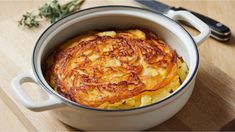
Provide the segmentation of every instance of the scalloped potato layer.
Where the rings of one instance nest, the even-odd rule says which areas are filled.
[[[129,30],[94,32],[90,32],[72,39],[64,43],[51,54],[48,58],[45,73],[46,79],[53,89],[65,97],[82,105],[103,109],[125,109],[143,106],[156,102],[168,96],[175,91],[186,77],[188,72],[188,68],[185,62],[177,56],[176,52],[169,47],[166,43],[159,39],[155,33],[146,30],[134,29]]]

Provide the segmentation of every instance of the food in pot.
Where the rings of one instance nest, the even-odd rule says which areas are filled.
[[[132,29],[124,30],[95,32],[91,32],[81,35],[62,44],[48,57],[45,71],[44,72],[46,79],[53,89],[63,96],[79,104],[94,108],[105,109],[126,109],[148,105],[156,102],[168,96],[175,91],[185,79],[188,73],[188,67],[182,58],[178,57],[175,51],[154,33],[148,30]]]

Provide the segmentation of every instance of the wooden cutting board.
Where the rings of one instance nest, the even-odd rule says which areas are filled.
[[[235,82],[233,79],[218,68],[212,63],[206,60],[202,55],[200,63],[201,67],[197,76],[195,89],[191,98],[184,108],[172,118],[162,124],[150,129],[151,130],[235,130]],[[10,115],[15,122],[7,119],[1,119],[0,123],[6,122],[15,123],[20,123],[19,129],[23,130],[27,129],[33,131],[40,131],[47,130],[52,131],[76,130],[66,125],[54,118],[47,112],[33,112],[23,107],[15,98],[10,88],[10,82],[18,74],[28,70],[31,68],[31,60],[32,50],[36,41],[40,35],[49,24],[45,22],[42,27],[38,29],[29,30],[27,29],[19,28],[16,23],[18,16],[4,21],[0,23],[0,75],[0,99],[8,106],[6,106],[13,115]],[[31,83],[23,85],[29,93],[36,101],[40,98],[36,90],[41,89],[36,85]],[[84,8],[100,5],[106,5],[115,3],[112,1],[95,1],[87,1],[83,7]],[[128,1],[125,5],[132,5],[137,6],[132,2]],[[123,1],[117,3],[118,4],[122,3]],[[3,112],[1,108],[0,112]]]

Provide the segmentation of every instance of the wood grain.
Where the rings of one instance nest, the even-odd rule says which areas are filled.
[[[235,70],[234,66],[235,62],[235,41],[234,36],[228,44],[224,44],[211,39],[209,39],[199,48],[201,60],[201,67],[199,71],[194,92],[186,106],[176,115],[164,123],[149,130],[235,130]],[[74,129],[53,118],[48,112],[32,112],[22,106],[14,97],[10,89],[10,83],[13,77],[31,68],[31,56],[33,47],[40,34],[48,27],[49,23],[45,22],[39,29],[28,30],[28,29],[19,28],[16,23],[22,13],[29,10],[34,11],[38,7],[48,0],[22,0],[18,1],[12,0],[2,0],[0,3],[0,64],[1,67],[0,72],[0,105],[1,109],[0,112],[4,114],[0,121],[1,125],[0,130],[22,130],[40,131],[44,130],[51,131],[57,130],[62,131]],[[184,0],[179,0],[175,1],[171,0],[166,0],[162,2],[172,5],[185,7],[216,19],[229,26],[234,33],[235,31],[234,18],[235,10],[235,1],[231,0],[221,1],[223,0],[210,0],[206,1],[202,0],[192,0],[188,1]],[[94,6],[115,4],[122,5],[140,6],[132,1],[118,0],[120,1],[110,0],[87,0],[82,8],[94,7]],[[37,98],[41,96],[37,94],[38,86],[31,84],[24,85],[29,94]],[[65,0],[59,2],[66,2]]]
[[[5,98],[0,98],[1,115],[1,122],[0,120],[1,124],[0,131],[14,131],[19,130],[26,131],[27,129],[28,128],[24,126],[24,125],[19,119],[11,110],[4,102]],[[1,96],[1,92],[0,90],[0,94]],[[5,127],[2,127],[3,126]]]

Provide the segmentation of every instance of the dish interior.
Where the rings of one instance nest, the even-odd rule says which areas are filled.
[[[37,73],[40,79],[46,87],[50,88],[50,87],[44,78],[43,73],[44,68],[47,57],[61,44],[67,40],[84,33],[89,31],[96,30],[111,30],[119,29],[119,30],[138,27],[149,30],[156,33],[160,38],[172,47],[177,53],[185,61],[189,68],[189,72],[185,80],[178,90],[191,78],[194,73],[197,66],[197,51],[193,41],[187,32],[180,26],[175,22],[161,15],[153,13],[146,11],[140,11],[136,12],[136,9],[126,11],[124,10],[116,10],[114,9],[112,10],[92,12],[90,11],[74,14],[58,22],[51,27],[40,39],[35,49],[34,55],[33,62],[36,68],[35,70]],[[57,93],[50,90],[52,92],[58,95]]]
[[[131,108],[145,106],[156,102],[176,91],[180,85],[186,78],[188,71],[188,67],[181,58],[177,56],[176,52],[164,42],[154,33],[147,30],[133,29],[128,30],[104,31],[95,31],[84,34],[67,41],[57,48],[53,54],[48,57],[46,67],[44,73],[45,78],[52,88],[63,96],[79,104],[100,109],[129,109]]]

